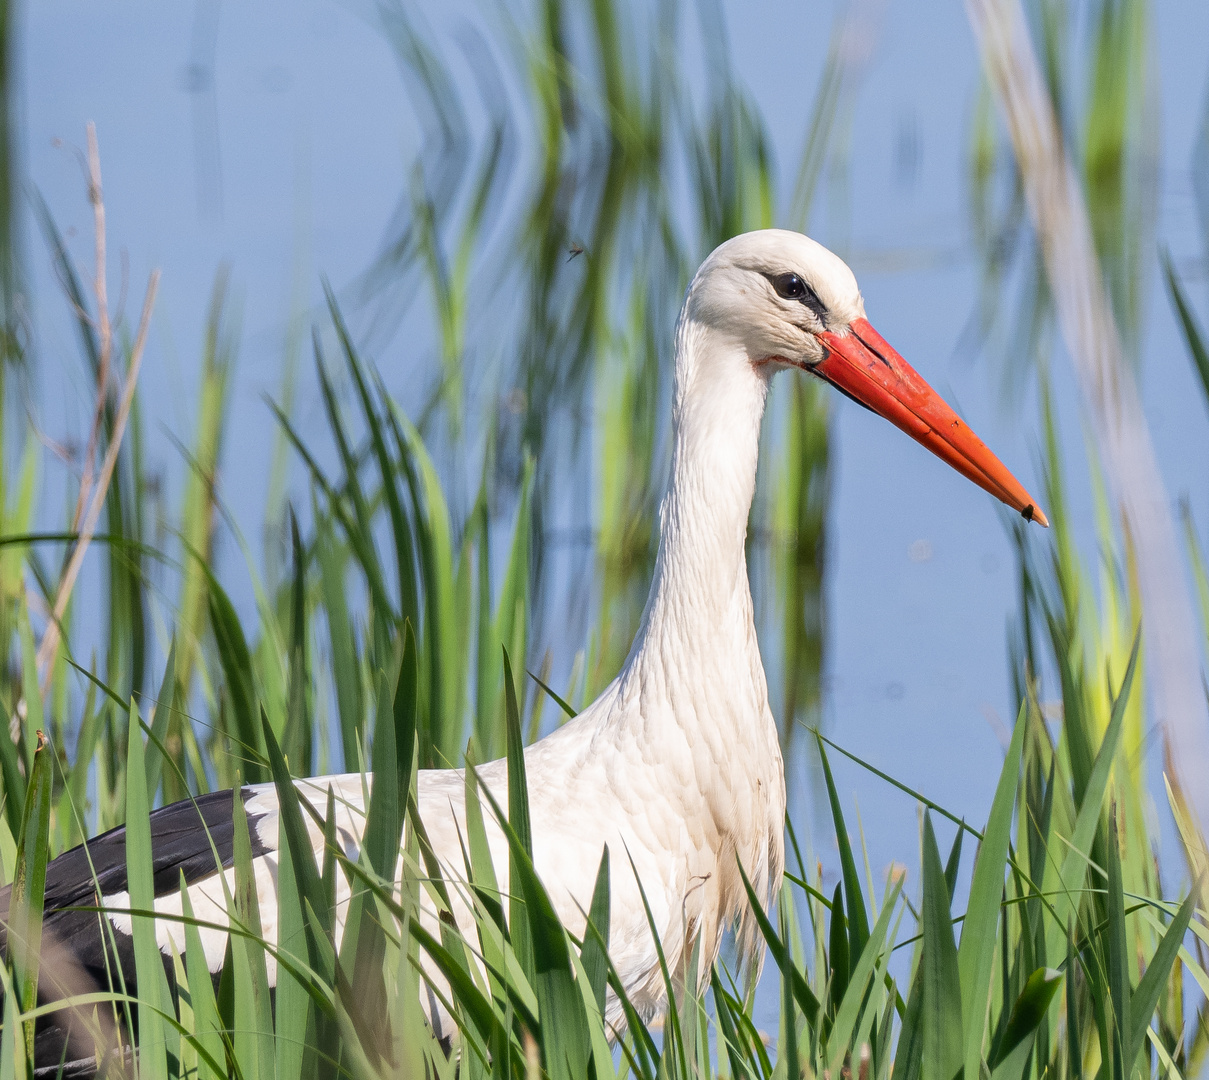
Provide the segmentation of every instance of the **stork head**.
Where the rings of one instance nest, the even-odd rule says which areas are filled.
[[[716,248],[699,270],[686,298],[685,317],[736,344],[756,376],[765,379],[781,369],[796,368],[824,380],[855,401],[893,423],[980,486],[1026,517],[1046,527],[1047,519],[1035,501],[1009,471],[930,386],[870,325],[855,277],[842,259],[803,234],[783,230],[764,230],[739,235]]]

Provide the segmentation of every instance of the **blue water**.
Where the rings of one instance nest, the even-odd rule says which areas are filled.
[[[375,25],[372,6],[318,2],[173,5],[127,1],[40,0],[24,12],[20,53],[26,162],[31,182],[50,204],[81,267],[91,266],[91,222],[78,156],[87,119],[96,120],[101,140],[112,259],[111,294],[118,292],[119,248],[129,254],[131,317],[151,266],[165,273],[143,377],[150,459],[161,464],[170,501],[178,503],[182,468],[170,436],[190,442],[205,308],[216,269],[229,264],[242,310],[242,337],[221,484],[222,496],[256,548],[274,430],[260,395],[278,392],[288,323],[300,303],[318,304],[320,273],[341,288],[355,280],[377,251],[419,140],[394,57]],[[830,629],[825,720],[837,740],[974,823],[985,819],[1011,708],[1004,633],[1015,607],[1013,559],[994,503],[885,423],[840,401],[829,589]],[[848,257],[862,285],[871,322],[951,401],[1035,493],[1038,431],[1033,408],[1003,406],[998,367],[955,350],[976,298],[977,265],[971,243],[964,167],[979,71],[975,44],[960,3],[869,4],[877,34],[855,104],[846,176],[823,182],[811,232]],[[1190,161],[1207,89],[1209,5],[1189,1],[1154,5],[1154,77],[1162,127],[1158,243],[1169,246],[1197,302],[1206,301],[1204,250],[1191,194]],[[734,0],[726,6],[734,69],[764,112],[787,191],[806,129],[836,4]],[[1143,384],[1154,439],[1171,497],[1189,496],[1203,530],[1209,530],[1209,497],[1203,468],[1209,437],[1205,407],[1156,272],[1147,304]],[[38,355],[36,419],[56,439],[85,431],[91,397],[44,245],[31,225],[27,232]],[[893,860],[916,865],[916,806],[844,761],[836,761],[836,779],[846,799],[857,798],[875,877]],[[1060,350],[1053,363],[1068,461],[1074,466],[1072,507],[1087,556],[1094,557],[1079,408],[1069,366]],[[432,337],[420,324],[375,353],[394,391],[409,405],[417,400],[406,359]],[[427,5],[435,36],[449,46],[468,24],[492,27],[480,7]],[[233,542],[222,540],[219,567],[246,614],[253,612],[243,562]],[[304,359],[296,414],[303,426],[322,423],[318,396]],[[64,478],[49,464],[44,517],[59,522]],[[546,627],[557,627],[565,595],[555,594]],[[816,852],[830,868],[834,851]]]

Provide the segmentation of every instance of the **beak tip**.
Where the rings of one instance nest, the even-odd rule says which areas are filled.
[[[1026,521],[1034,522],[1045,528],[1049,527],[1048,519],[1042,510],[1032,503],[1029,503],[1021,512]]]

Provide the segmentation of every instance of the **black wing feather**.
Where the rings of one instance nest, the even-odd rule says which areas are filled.
[[[128,890],[125,826],[119,826],[61,855],[47,866],[43,929],[44,940],[67,952],[96,990],[119,990],[124,983],[126,993],[136,994],[133,939],[89,909]],[[154,891],[156,898],[179,890],[182,874],[187,885],[197,882],[233,865],[233,792],[225,789],[173,804],[151,812],[150,821]],[[84,1071],[65,1070],[64,1075],[93,1075],[93,1059],[78,1060],[68,1012],[48,1014],[37,1021],[35,1074],[53,1075],[65,1059]],[[4,917],[0,930],[0,942],[7,946],[6,933],[12,886],[0,891],[0,911]],[[254,826],[258,818],[248,818],[253,859],[269,852]],[[42,977],[39,986],[39,1001],[45,1004],[58,998]],[[245,786],[240,793],[245,803],[257,792]],[[174,985],[171,959],[164,957],[170,985]],[[83,1034],[86,1050],[91,1049],[91,1037]]]

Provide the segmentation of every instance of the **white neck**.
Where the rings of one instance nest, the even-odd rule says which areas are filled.
[[[755,488],[760,427],[767,391],[767,378],[753,367],[742,344],[685,316],[677,328],[671,477],[661,508],[661,533],[653,584],[643,619],[622,672],[622,680],[632,677],[694,679],[729,653],[731,663],[756,648],[745,553],[747,523]]]

